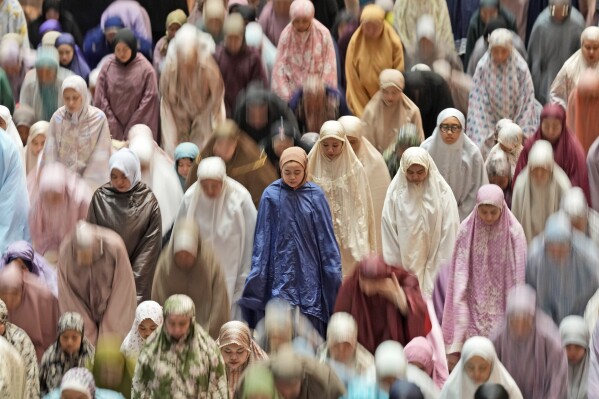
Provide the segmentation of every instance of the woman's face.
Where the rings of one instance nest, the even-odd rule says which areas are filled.
[[[158,328],[158,325],[151,319],[148,318],[143,320],[142,321],[138,326],[138,332],[144,341],[145,340]]]
[[[505,63],[508,59],[511,54],[511,49],[501,46],[496,46],[491,49],[491,57],[493,61],[496,65],[501,65]]]
[[[475,385],[480,385],[486,382],[489,378],[492,370],[490,362],[483,358],[479,356],[473,356],[464,364],[464,369],[468,377],[472,380]]]
[[[357,154],[359,151],[361,147],[361,140],[357,137],[351,136],[347,136],[347,140],[348,140],[355,154]]]
[[[330,357],[334,360],[343,364],[347,364],[351,362],[354,358],[355,352],[355,346],[348,342],[339,342],[329,346]]]
[[[0,128],[6,131],[7,129],[7,122],[5,120],[0,117]]]
[[[79,352],[81,346],[82,338],[81,333],[75,330],[65,330],[60,336],[59,340],[61,348],[63,351],[70,355],[72,355]]]
[[[37,78],[38,76],[38,82],[43,85],[47,85],[51,84],[55,81],[57,74],[57,70],[52,68],[46,67],[39,67],[41,68],[36,68]]]
[[[361,29],[366,39],[377,39],[382,34],[384,27],[384,22],[376,20],[374,21],[365,21],[361,23]]]
[[[126,44],[124,42],[120,42],[116,44],[115,49],[115,56],[119,62],[124,63],[126,63],[131,59],[132,55],[132,51],[130,47]]]
[[[551,179],[552,172],[544,167],[535,167],[531,169],[530,174],[533,184],[540,187],[544,187],[548,184],[550,177]]]
[[[168,315],[165,321],[166,331],[173,341],[177,342],[186,336],[189,331],[191,324],[191,319],[189,316],[181,315]]]
[[[341,155],[343,148],[344,143],[336,138],[326,138],[321,141],[322,149],[323,153],[328,159],[333,160],[337,158]]]
[[[64,67],[70,65],[73,59],[74,54],[74,50],[72,46],[68,44],[63,44],[58,47],[58,49],[60,65]]]
[[[201,189],[208,198],[213,199],[217,198],[221,194],[223,187],[223,183],[221,180],[209,179],[204,179],[200,181]]]
[[[131,187],[131,182],[123,172],[117,169],[113,169],[110,174],[111,180],[111,184],[117,191],[122,192],[128,192]]]
[[[31,152],[34,156],[38,156],[44,147],[46,139],[46,135],[40,134],[32,140],[30,144],[31,148]]]
[[[413,164],[407,169],[406,174],[406,178],[409,183],[414,183],[419,184],[425,181],[428,175],[428,173],[425,167],[421,165],[417,164]]]
[[[76,113],[80,112],[83,107],[83,99],[81,95],[75,90],[70,88],[66,88],[63,93],[63,101],[67,110],[71,113]]]
[[[237,147],[237,140],[234,138],[220,138],[215,141],[213,148],[213,152],[215,156],[222,158],[225,163],[229,162],[233,157],[236,151]]]
[[[550,118],[544,118],[541,123],[541,130],[543,139],[547,140],[551,143],[554,143],[561,137],[563,125],[561,120],[557,118],[553,118],[549,117]]]
[[[288,162],[283,166],[282,171],[282,177],[284,181],[287,185],[293,189],[295,189],[300,185],[304,178],[305,172],[303,167],[299,163],[291,161],[293,162]]]
[[[509,330],[516,338],[521,339],[528,337],[532,333],[534,324],[534,315],[528,314],[514,314],[509,316]]]
[[[167,36],[169,40],[172,40],[174,37],[176,33],[181,27],[181,25],[177,23],[171,23],[168,28],[167,31]]]
[[[583,57],[586,62],[588,66],[594,66],[599,60],[599,40],[593,40],[585,39],[581,47],[581,50]]]
[[[586,349],[584,347],[574,344],[569,344],[565,346],[568,361],[570,365],[576,365],[580,363],[583,359],[586,353]]]
[[[297,17],[292,21],[292,25],[295,31],[300,33],[308,31],[312,22],[312,18],[308,17]]]
[[[247,349],[237,344],[233,343],[221,348],[221,353],[225,362],[226,366],[230,372],[231,371],[235,370],[244,365],[248,360],[250,353]]]
[[[189,158],[182,158],[177,161],[177,171],[179,175],[185,178],[187,178],[190,171],[193,165],[193,160]]]
[[[479,205],[477,211],[479,217],[486,225],[490,226],[494,224],[498,221],[501,216],[501,209],[493,205],[484,204],[486,205]]]
[[[442,140],[445,144],[451,145],[458,141],[463,129],[461,123],[457,118],[452,116],[443,120],[439,126],[439,128]]]
[[[386,87],[382,89],[381,88],[382,93],[383,101],[385,105],[390,106],[395,104],[401,100],[402,96],[402,90],[396,87],[392,86],[390,87]]]

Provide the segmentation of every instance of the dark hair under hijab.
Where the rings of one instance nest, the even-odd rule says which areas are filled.
[[[398,380],[393,384],[389,393],[389,399],[424,399],[424,396],[420,388],[416,385],[410,382],[406,381]]]
[[[115,49],[117,44],[122,42],[126,44],[131,50],[131,56],[128,61],[124,62],[119,61],[117,57],[116,61],[124,65],[127,65],[133,61],[137,55],[138,49],[137,39],[133,31],[127,28],[123,28],[125,29],[121,29],[116,33],[113,45]]]
[[[474,399],[509,399],[509,395],[505,388],[502,385],[493,383],[487,383],[482,385],[476,390],[475,394]]]

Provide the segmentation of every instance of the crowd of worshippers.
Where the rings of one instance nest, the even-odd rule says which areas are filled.
[[[594,0],[423,0],[213,0],[45,0],[35,8],[32,0],[0,0],[0,399],[199,399],[599,399],[599,8]]]

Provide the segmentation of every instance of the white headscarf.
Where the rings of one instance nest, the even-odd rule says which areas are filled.
[[[131,183],[131,189],[140,181],[141,177],[140,161],[136,154],[127,148],[123,148],[112,155],[109,160],[109,170],[111,173],[113,169],[117,169],[123,173]]]
[[[16,144],[18,149],[22,154],[23,147],[23,143],[18,132],[17,128],[14,123],[9,109],[1,104],[0,106],[0,118],[2,118],[7,125],[6,130],[6,134],[8,134],[13,142]]]
[[[24,150],[25,154],[25,158],[26,172],[27,175],[32,172],[35,173],[39,164],[40,159],[43,152],[43,147],[36,157],[31,151],[31,142],[37,137],[41,135],[46,136],[48,131],[49,126],[49,122],[43,121],[39,121],[34,123],[30,128],[27,144]]]
[[[137,358],[143,347],[145,341],[139,333],[138,328],[139,326],[144,320],[149,319],[158,325],[158,331],[163,322],[163,310],[161,305],[154,301],[144,301],[138,305],[135,316],[134,322],[130,331],[121,345],[121,353],[127,358]]]
[[[588,373],[590,366],[590,353],[589,349],[590,335],[590,331],[584,319],[581,316],[573,315],[564,318],[560,323],[559,330],[563,346],[571,344],[577,345],[585,348],[586,352],[581,362],[575,365],[568,364],[569,399],[587,399],[587,387]]]
[[[523,132],[520,126],[508,120],[503,123],[501,119],[498,123],[498,142],[492,148],[487,158],[487,163],[497,152],[501,151],[506,154],[510,167],[511,172],[510,177],[513,177],[518,159],[523,148],[522,144]],[[506,151],[501,148],[501,146],[505,147]]]
[[[501,384],[507,391],[510,399],[523,399],[522,395],[517,385],[498,358],[493,344],[488,338],[482,337],[472,337],[466,341],[463,347],[460,360],[454,368],[441,392],[440,399],[473,398],[476,390],[479,387],[468,376],[465,370],[466,363],[475,356],[480,357],[490,363],[492,368],[490,376],[486,382]]]

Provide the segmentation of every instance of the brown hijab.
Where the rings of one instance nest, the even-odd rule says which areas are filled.
[[[308,158],[305,150],[299,147],[290,147],[283,151],[281,155],[279,163],[281,170],[281,175],[284,165],[290,162],[295,162],[299,164],[303,167],[304,171],[304,176],[302,181],[294,190],[298,188],[303,186],[306,182],[308,177],[307,166],[308,162]]]

